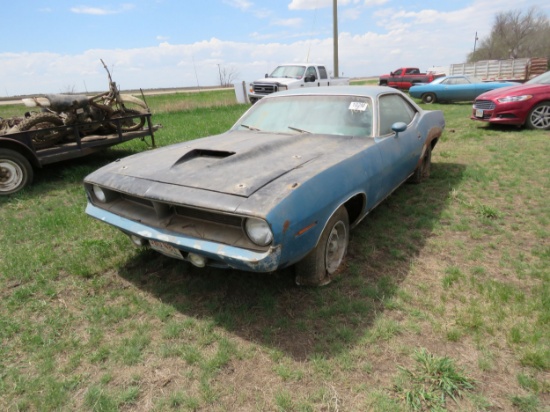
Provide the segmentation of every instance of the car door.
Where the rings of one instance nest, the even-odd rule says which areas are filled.
[[[306,70],[304,77],[304,85],[306,87],[318,87],[318,74],[316,68],[313,66],[309,66]],[[305,81],[307,79],[311,77],[312,76],[314,77],[314,81]]]
[[[473,100],[472,94],[473,95],[475,89],[471,82],[465,77],[458,77],[454,78],[450,78],[446,79],[445,88],[444,93],[440,96],[440,100],[459,101],[466,101]]]
[[[417,110],[402,96],[398,94],[381,95],[378,101],[378,135],[375,139],[380,152],[381,160],[380,181],[383,186],[384,197],[389,194],[406,179],[414,171],[422,149],[421,136],[414,126],[419,116]],[[406,130],[396,134],[392,129],[392,125],[398,122],[404,122],[407,126]]]
[[[325,86],[329,85],[328,75],[325,67],[323,66],[318,66],[317,68],[319,76],[318,83],[319,86]]]

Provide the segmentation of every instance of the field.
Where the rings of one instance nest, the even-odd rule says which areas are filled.
[[[136,140],[84,159],[52,165],[38,171],[33,185],[16,195],[0,199],[0,299],[0,410],[13,411],[362,411],[550,411],[550,133],[490,126],[468,120],[471,104],[424,106],[444,111],[448,127],[433,154],[432,176],[422,185],[403,185],[352,232],[345,267],[331,284],[322,288],[295,287],[291,269],[267,275],[197,268],[133,246],[125,235],[84,215],[86,201],[81,182],[88,173],[117,158],[148,149],[146,143]],[[233,104],[232,90],[147,97],[156,123],[164,125],[155,135],[159,146],[222,132],[232,125],[247,107]],[[0,117],[19,114],[22,106],[0,106]]]

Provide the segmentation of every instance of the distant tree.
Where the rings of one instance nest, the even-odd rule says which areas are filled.
[[[550,22],[547,16],[537,7],[533,7],[526,11],[518,10],[514,10],[497,14],[489,37],[481,40],[476,50],[468,55],[468,61],[472,62],[481,60],[500,59],[531,57],[546,57],[550,59]]]
[[[219,65],[218,64],[220,86],[224,87],[231,86],[234,82],[234,81],[238,79],[239,75],[239,74],[238,70],[234,67],[233,66],[227,67]]]

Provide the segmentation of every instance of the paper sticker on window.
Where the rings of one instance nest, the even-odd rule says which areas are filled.
[[[349,110],[354,111],[366,111],[368,107],[368,103],[362,102],[351,102],[349,108]]]

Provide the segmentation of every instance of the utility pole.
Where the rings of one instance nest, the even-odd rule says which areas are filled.
[[[333,0],[333,54],[334,64],[333,62],[334,68],[334,77],[337,78],[339,77],[338,56],[338,30],[337,7],[337,0]]]

